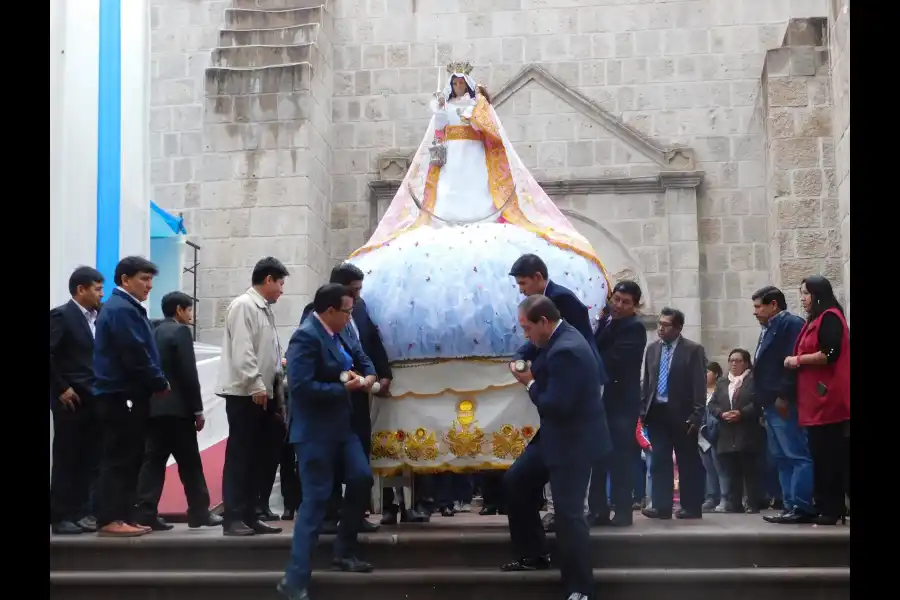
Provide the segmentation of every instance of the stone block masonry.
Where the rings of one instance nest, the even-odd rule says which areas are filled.
[[[767,170],[769,189],[769,229],[774,239],[772,258],[772,280],[785,291],[791,311],[799,311],[799,283],[808,275],[823,274],[832,282],[839,294],[842,289],[842,258],[832,121],[833,110],[828,50],[825,46],[826,19],[805,19],[792,21],[785,37],[786,46],[768,52],[762,78],[767,132]]]
[[[844,306],[848,320],[850,316],[850,141],[850,0],[829,0],[829,31],[828,40],[831,70],[831,83],[833,99],[832,125],[835,144],[835,182],[838,192],[838,210],[840,223],[842,274],[844,284]]]
[[[365,242],[373,220],[369,183],[378,178],[379,158],[408,154],[421,140],[428,118],[426,103],[449,60],[472,60],[476,75],[494,94],[527,65],[535,64],[636,130],[663,145],[680,144],[694,149],[695,169],[705,173],[696,193],[696,243],[688,214],[666,216],[667,240],[640,259],[684,257],[687,245],[696,244],[702,335],[710,358],[721,359],[732,347],[754,348],[759,331],[749,307],[749,293],[781,275],[780,250],[769,221],[767,137],[760,80],[767,51],[781,48],[789,20],[840,14],[845,0],[580,0],[336,0],[327,3],[321,29],[316,19],[302,19],[325,0],[152,0],[154,198],[162,207],[185,212],[190,233],[214,230],[203,242],[202,266],[219,272],[201,295],[201,332],[214,328],[215,306],[226,298],[227,274],[245,285],[247,265],[280,237],[310,240],[289,260],[308,261],[307,273],[326,268]],[[498,110],[523,160],[542,181],[653,175],[658,166],[541,87],[530,84],[512,94]],[[306,231],[280,229],[278,236],[257,237],[250,218],[262,209],[304,211]],[[265,77],[218,79],[208,100],[206,67],[233,71],[281,69]],[[807,110],[822,91],[850,99],[848,67],[844,84],[807,83]],[[674,302],[694,282],[687,267],[677,275],[667,267],[666,296]],[[832,150],[839,201],[844,178],[839,157],[849,146],[849,127],[844,147],[835,134]],[[802,91],[788,86],[778,92],[789,110],[801,111]],[[605,224],[614,208],[592,205],[593,219]],[[803,162],[803,142],[791,142],[784,152]],[[662,274],[644,270],[649,285],[663,292]],[[308,74],[283,67],[326,62]],[[838,74],[833,34],[829,40],[835,83]],[[289,299],[309,292],[289,281]],[[234,242],[215,233],[216,229],[235,228]],[[323,246],[314,242],[310,223],[319,224]],[[797,185],[809,191],[808,173],[798,173]],[[849,58],[849,28],[841,24],[846,35],[841,50]],[[312,188],[314,198],[286,201]],[[794,243],[812,230],[797,226]],[[820,115],[810,114],[803,127],[812,127]],[[849,244],[841,244],[848,268]],[[834,128],[843,121],[833,112]]]

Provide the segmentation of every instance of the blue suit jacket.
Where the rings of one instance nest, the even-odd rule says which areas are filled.
[[[115,288],[97,316],[93,360],[95,378],[93,391],[96,395],[123,394],[136,399],[149,398],[153,393],[165,391],[168,383],[162,370],[159,354],[144,307],[130,296]]]
[[[607,382],[608,376],[601,357],[597,351],[593,330],[591,326],[588,309],[571,290],[548,280],[544,295],[552,300],[560,312],[562,319],[581,333],[594,353],[599,366],[601,386]],[[538,352],[538,348],[528,341],[516,351],[516,358],[533,361]]]
[[[532,364],[533,383],[529,391],[530,398],[537,408],[540,418],[540,429],[531,442],[538,444],[544,463],[549,466],[588,461],[593,464],[611,451],[612,447],[601,392],[600,366],[593,351],[581,333],[563,320],[545,347],[540,349]]]
[[[774,405],[776,398],[780,397],[789,402],[796,402],[796,372],[784,368],[784,358],[792,355],[796,341],[805,323],[802,318],[784,311],[768,328],[759,346],[753,371],[756,397],[754,402],[759,409]]]
[[[340,374],[343,370],[343,359],[337,344],[317,318],[310,318],[302,322],[291,337],[286,354],[289,391],[289,443],[300,443],[312,441],[329,442],[345,442],[352,434],[350,416],[351,410],[350,395],[340,380]],[[363,376],[376,375],[373,365],[362,349],[357,339],[344,331],[339,335],[344,347]]]

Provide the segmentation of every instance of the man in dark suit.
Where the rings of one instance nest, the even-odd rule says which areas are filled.
[[[592,472],[589,495],[589,524],[599,526],[629,526],[633,524],[632,499],[635,486],[633,465],[639,460],[640,449],[637,443],[635,432],[641,409],[641,367],[647,343],[646,329],[636,312],[643,294],[640,287],[635,281],[621,281],[615,285],[609,305],[600,315],[596,339],[598,350],[609,375],[609,380],[604,387],[603,398],[613,447],[613,451],[603,468]],[[609,475],[612,502],[615,507],[615,517],[610,521],[606,485]]]
[[[571,325],[582,334],[599,361],[601,385],[605,384],[608,378],[605,368],[596,348],[593,330],[591,326],[588,309],[571,290],[549,280],[548,268],[542,259],[534,254],[526,254],[519,257],[511,267],[509,275],[514,277],[521,293],[526,296],[542,295],[551,299],[561,314],[561,318]],[[517,351],[515,358],[532,362],[539,349],[528,340]],[[552,532],[554,525],[552,486],[548,486],[546,490],[549,511],[543,519],[545,529]],[[490,483],[490,478],[495,475],[487,474],[486,480]]]
[[[134,537],[149,533],[151,528],[134,524],[133,513],[138,476],[143,458],[145,428],[152,395],[168,393],[169,384],[161,368],[159,355],[145,310],[141,303],[146,301],[158,270],[153,263],[143,257],[132,256],[122,259],[116,266],[114,278],[116,287],[97,318],[93,360],[95,375],[94,392],[102,433],[103,450],[99,494],[98,526],[101,536]]]
[[[753,294],[754,314],[762,328],[756,352],[754,375],[756,397],[753,403],[763,411],[768,439],[768,451],[774,459],[784,500],[784,513],[763,518],[771,523],[809,523],[814,521],[816,512],[812,502],[813,484],[813,466],[805,431],[799,426],[796,405],[796,372],[784,368],[785,357],[793,355],[796,341],[805,323],[803,319],[788,312],[784,292],[773,286],[767,286]]]
[[[545,543],[545,535],[540,519],[536,494],[549,481],[553,488],[556,512],[557,559],[569,600],[585,600],[592,597],[594,589],[589,531],[583,508],[592,466],[605,458],[612,448],[601,393],[600,366],[593,351],[581,333],[563,320],[553,301],[543,295],[534,295],[524,299],[519,308],[519,322],[527,338],[539,348],[530,370],[519,373],[511,363],[509,368],[517,380],[524,384],[540,415],[540,428],[522,454],[505,474],[510,532],[514,550],[518,559],[502,567],[503,571],[522,571],[548,568],[550,563]]]
[[[315,547],[331,494],[336,471],[341,472],[346,488],[339,528],[334,547],[333,569],[354,572],[370,572],[373,566],[355,557],[357,538],[373,481],[370,465],[359,438],[352,430],[350,393],[370,389],[377,380],[375,369],[357,341],[344,332],[350,320],[354,301],[353,292],[341,284],[327,284],[317,290],[313,303],[314,312],[294,331],[287,350],[288,383],[290,387],[289,437],[297,455],[303,497],[294,527],[291,559],[284,577],[278,586],[278,591],[291,600],[306,600],[311,571],[310,556]],[[361,373],[354,372],[354,365],[359,365]]]
[[[146,434],[144,458],[138,480],[137,522],[156,531],[169,530],[173,527],[158,516],[157,508],[164,487],[166,464],[170,456],[174,456],[188,503],[188,523],[191,528],[222,525],[222,518],[209,512],[210,499],[196,435],[205,425],[201,388],[197,371],[192,333],[188,325],[193,321],[193,299],[186,294],[177,291],[168,293],[162,298],[161,305],[165,319],[155,324],[154,339],[160,354],[162,369],[171,387],[170,393],[151,402]]]
[[[369,316],[366,304],[361,294],[365,275],[358,267],[348,262],[342,262],[335,266],[331,273],[329,282],[344,285],[353,293],[354,302],[351,316],[345,335],[356,337],[362,347],[364,354],[370,358],[379,379],[380,387],[378,395],[389,396],[392,377],[392,370],[378,328]],[[366,392],[357,391],[351,394],[351,417],[352,429],[358,436],[367,457],[371,454],[371,422],[369,396]],[[337,532],[342,493],[339,475],[335,479],[335,485],[322,528],[321,533],[332,533]],[[386,521],[393,517],[392,523],[396,523],[397,513],[391,510],[399,510],[393,503],[393,490],[385,490],[384,512]],[[366,520],[362,525],[362,530],[366,532],[375,532],[379,526]],[[312,303],[305,307],[301,317],[301,322],[305,321],[313,309]],[[404,520],[423,520],[414,509]]]
[[[50,507],[52,529],[55,534],[77,534],[96,531],[96,523],[91,504],[91,490],[98,474],[99,450],[97,425],[92,387],[94,382],[93,355],[95,324],[103,295],[104,279],[100,271],[83,265],[73,272],[69,280],[70,301],[50,311],[49,327],[50,345],[49,372],[54,434],[52,452]]]
[[[705,476],[699,451],[697,437],[706,406],[706,360],[703,347],[682,336],[685,317],[681,311],[667,307],[662,309],[658,321],[658,340],[646,349],[642,390],[642,414],[653,448],[653,459],[651,463],[652,491],[652,508],[644,508],[641,513],[648,518],[672,519],[674,479],[673,449],[678,464],[680,480],[680,510],[674,515],[680,519],[701,519],[705,490]]]

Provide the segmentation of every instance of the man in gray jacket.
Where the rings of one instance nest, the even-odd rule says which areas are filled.
[[[271,307],[283,293],[284,280],[290,273],[277,258],[265,257],[258,262],[252,272],[252,286],[228,306],[216,394],[225,398],[229,430],[223,474],[224,523],[223,532],[225,536],[243,536],[281,532],[281,528],[270,526],[258,520],[255,509],[258,490],[258,471],[265,463],[265,450],[269,445],[270,422],[284,405],[282,382],[281,348]]]

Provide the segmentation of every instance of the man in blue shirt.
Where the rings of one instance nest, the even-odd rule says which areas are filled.
[[[102,465],[98,491],[97,523],[100,536],[135,537],[151,532],[149,527],[136,525],[132,514],[138,476],[143,457],[145,424],[149,413],[149,403],[153,395],[169,392],[169,385],[162,371],[159,354],[152,333],[146,310],[141,303],[146,301],[158,270],[153,263],[143,257],[131,256],[121,260],[116,267],[114,277],[115,288],[97,317],[93,360],[95,373],[94,392],[98,417],[102,430]]]

